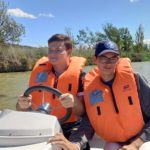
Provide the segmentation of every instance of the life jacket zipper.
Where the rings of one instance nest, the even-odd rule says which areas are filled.
[[[112,87],[110,87],[110,88],[112,95],[112,99],[113,103],[116,113],[119,113],[119,111],[116,101],[113,90],[112,91]]]

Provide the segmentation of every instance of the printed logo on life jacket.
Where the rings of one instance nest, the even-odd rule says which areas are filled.
[[[40,72],[38,73],[37,73],[36,77],[35,82],[47,82],[48,78],[48,72]]]
[[[103,100],[103,92],[100,90],[96,90],[94,91],[93,91],[89,94],[90,100],[91,105],[98,104],[96,103],[103,102],[104,98]]]
[[[130,90],[129,85],[130,84],[127,84],[123,86],[123,90],[124,92]]]

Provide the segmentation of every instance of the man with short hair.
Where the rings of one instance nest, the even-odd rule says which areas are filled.
[[[96,67],[89,72],[85,77],[84,82],[84,98],[85,106],[88,118],[85,116],[83,117],[80,128],[71,135],[70,139],[73,143],[68,142],[65,141],[62,145],[67,150],[77,150],[78,148],[82,149],[87,141],[91,139],[94,132],[104,140],[106,141],[106,144],[103,150],[148,150],[146,149],[140,149],[141,146],[147,148],[149,147],[143,143],[150,141],[150,104],[150,88],[146,80],[141,76],[133,71],[130,60],[127,58],[120,58],[118,46],[112,41],[107,40],[99,42],[96,46],[94,60]],[[49,142],[59,143],[59,136],[55,137]],[[75,142],[76,148],[72,149],[70,145],[74,145]]]
[[[83,87],[82,80],[83,68],[85,64],[86,60],[85,58],[81,57],[72,57],[72,43],[71,39],[67,36],[62,34],[54,34],[48,41],[48,55],[47,57],[43,57],[39,60],[38,60],[33,69],[30,77],[29,86],[41,85],[54,87],[61,91],[63,94],[59,98],[52,94],[47,92],[48,91],[35,91],[29,96],[28,97],[24,96],[20,96],[16,106],[17,110],[24,111],[29,111],[30,109],[35,110],[41,105],[46,102],[50,103],[52,110],[51,114],[55,116],[59,119],[63,117],[66,113],[66,109],[73,106],[72,104],[78,105],[78,107],[75,106],[72,110],[72,113],[68,120],[62,124],[61,124],[64,134],[66,138],[70,138],[69,137],[72,131],[78,127],[80,123],[80,117],[84,112],[84,106],[82,105],[83,99]]]

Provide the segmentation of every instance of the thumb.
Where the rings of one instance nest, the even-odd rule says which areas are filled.
[[[69,94],[70,93],[67,93],[63,94],[59,96],[59,100],[61,100],[68,96]]]

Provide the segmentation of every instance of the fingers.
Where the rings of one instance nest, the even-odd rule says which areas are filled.
[[[78,149],[76,145],[75,147],[75,144],[73,144],[65,138],[63,134],[62,133],[58,133],[58,135],[57,133],[55,137],[54,135],[54,137],[50,139],[49,143],[53,144],[51,145],[56,145],[64,149],[65,150],[77,150]]]
[[[74,96],[73,95],[69,93],[64,93],[66,94],[62,94],[59,98],[60,101],[63,107],[64,106],[65,108],[69,108],[74,107]]]
[[[65,99],[69,97],[70,97],[71,94],[69,93],[65,93],[59,96],[60,101],[61,100]]]
[[[67,141],[67,140],[62,133],[57,133],[55,136],[50,139],[50,141],[51,143],[57,141]]]
[[[59,133],[54,136],[55,137],[50,138],[50,139],[48,143],[50,143],[54,145],[58,145],[64,149],[65,149],[65,146],[66,140],[62,133]]]
[[[32,99],[32,95],[26,96],[20,95],[18,99],[19,100],[31,100]]]

